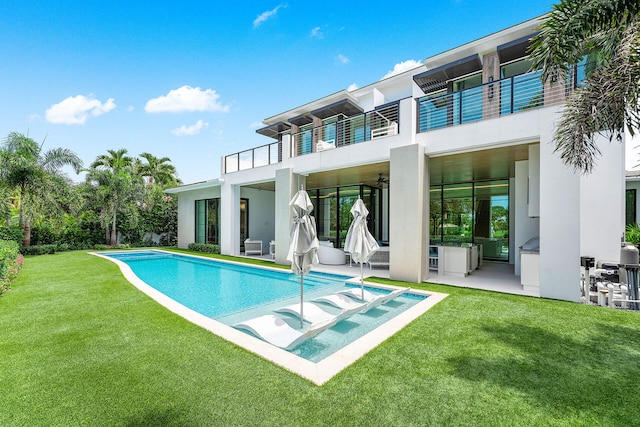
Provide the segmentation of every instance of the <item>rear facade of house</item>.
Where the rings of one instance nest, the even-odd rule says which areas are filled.
[[[285,264],[291,220],[289,201],[302,186],[313,200],[319,240],[329,240],[340,249],[352,218],[348,210],[359,196],[369,208],[369,229],[379,242],[389,248],[389,278],[417,283],[428,280],[432,274],[471,276],[480,255],[484,262],[504,263],[530,295],[575,301],[580,301],[580,256],[591,256],[599,260],[618,260],[625,219],[624,145],[601,140],[602,155],[593,174],[584,177],[563,164],[551,141],[565,98],[579,85],[584,75],[583,65],[543,83],[538,72],[531,72],[527,52],[540,20],[536,18],[426,59],[422,66],[351,91],[341,91],[265,119],[259,133],[265,136],[265,145],[222,157],[220,178],[168,190],[179,195],[179,247],[195,242],[220,244],[222,254],[241,255],[245,238],[263,241],[265,254],[271,241],[275,241],[275,262]]]

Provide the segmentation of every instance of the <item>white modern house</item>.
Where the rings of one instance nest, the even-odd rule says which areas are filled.
[[[538,72],[530,73],[527,49],[540,21],[536,18],[426,59],[420,67],[352,91],[343,90],[267,118],[258,133],[265,136],[265,145],[222,157],[220,178],[167,190],[179,196],[178,246],[185,247],[192,242],[220,243],[222,254],[241,255],[245,238],[262,241],[267,254],[270,241],[275,241],[275,262],[285,264],[291,220],[288,202],[302,185],[313,201],[319,239],[331,241],[336,248],[342,247],[351,218],[348,208],[360,196],[370,210],[369,229],[389,252],[389,277],[412,282],[428,281],[431,275],[471,276],[480,259],[511,266],[514,278],[534,296],[580,301],[580,256],[617,261],[625,222],[625,195],[624,144],[601,142],[602,155],[593,174],[584,177],[563,164],[552,143],[554,127],[566,96],[581,83],[582,67],[543,83]],[[521,252],[520,247],[528,241],[531,247]]]

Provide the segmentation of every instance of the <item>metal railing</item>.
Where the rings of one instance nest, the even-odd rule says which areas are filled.
[[[275,142],[273,143],[257,147],[240,152],[225,156],[224,159],[224,173],[229,173],[277,163],[282,160],[282,150],[280,142]]]
[[[558,81],[544,86],[540,77],[540,72],[532,72],[495,81],[491,81],[476,87],[457,92],[436,96],[427,95],[416,100],[418,107],[418,115],[417,124],[418,132],[424,132],[450,126],[458,125],[496,117],[530,109],[561,103],[566,99],[567,91],[571,91],[571,82]]]
[[[294,157],[311,153],[358,143],[374,139],[399,134],[399,101],[378,108],[372,111],[355,116],[345,118],[296,133],[291,135],[291,156]]]

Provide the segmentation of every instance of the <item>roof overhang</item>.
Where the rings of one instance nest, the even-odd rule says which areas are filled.
[[[166,189],[165,188],[164,192],[170,194],[177,194],[190,191],[208,188],[219,187],[224,183],[224,179],[213,179],[211,180],[203,181],[184,185],[177,187]]]
[[[319,108],[312,111],[310,114],[321,119],[326,119],[326,118],[342,114],[348,117],[351,116],[364,113],[364,110],[361,108],[354,102],[347,98],[345,98],[338,101],[328,105]]]
[[[416,75],[413,78],[416,84],[422,89],[424,93],[427,93],[446,88],[447,81],[482,70],[482,63],[477,53]]]
[[[298,126],[302,126],[313,122],[313,118],[307,114],[302,114],[289,119],[288,118],[288,122],[294,125]]]
[[[529,35],[528,35],[504,44],[497,46],[497,52],[501,63],[503,64],[527,56],[529,47],[531,43],[531,39],[539,33],[534,33]]]
[[[256,130],[256,133],[269,137],[276,139],[278,139],[279,134],[290,129],[291,125],[283,122],[279,122]]]
[[[347,100],[354,105],[358,104],[357,98],[347,90],[343,90],[295,108],[265,119],[262,121],[266,125],[271,125],[278,122],[286,122],[296,124],[292,120],[298,121],[300,122],[304,120],[302,117],[307,116],[313,111],[321,110],[323,108],[342,101],[346,99]],[[303,124],[311,123],[312,119],[311,119]]]

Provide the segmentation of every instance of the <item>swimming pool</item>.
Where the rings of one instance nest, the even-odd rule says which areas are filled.
[[[258,268],[183,255],[153,251],[104,254],[107,256],[125,262],[139,278],[154,288],[178,302],[208,317],[219,320],[238,313],[275,303],[289,300],[300,296],[299,277],[289,272]],[[315,272],[311,272],[304,277],[304,287],[305,293],[313,294],[320,290],[343,284],[350,277]]]
[[[273,346],[246,332],[233,328],[234,324],[268,313],[275,314],[274,310],[300,301],[299,277],[286,270],[248,266],[242,264],[156,250],[101,253],[95,254],[117,263],[130,282],[168,308],[195,323],[316,383],[321,384],[407,324],[447,295],[415,291],[401,296],[364,314],[357,313],[288,352]],[[311,271],[304,279],[304,296],[306,301],[355,286],[355,278]],[[383,285],[368,289],[380,293],[388,292]],[[277,313],[293,325],[294,318]],[[322,305],[324,310],[335,313],[337,309]]]

